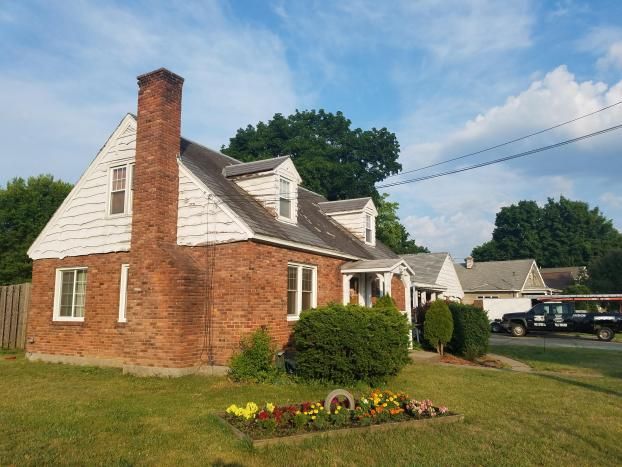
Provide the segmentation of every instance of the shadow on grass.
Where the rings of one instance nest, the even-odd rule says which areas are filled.
[[[551,374],[537,373],[533,373],[540,377],[556,381],[565,384],[573,385],[574,386],[593,391],[622,398],[622,392],[603,387],[597,385],[575,380],[576,379],[567,378]]]
[[[501,345],[492,345],[491,350],[496,353],[519,360],[529,365],[537,371],[552,371],[580,377],[580,370],[589,370],[592,374],[615,378],[622,378],[622,359],[619,353],[606,350],[579,348],[556,348],[546,349],[531,346]]]

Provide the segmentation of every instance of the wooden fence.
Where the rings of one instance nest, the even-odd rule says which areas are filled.
[[[25,346],[26,334],[26,326],[31,293],[31,283],[20,284],[7,286],[0,286],[0,347],[10,349],[23,349]]]

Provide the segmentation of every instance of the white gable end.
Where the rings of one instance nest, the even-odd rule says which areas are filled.
[[[177,244],[182,245],[196,246],[208,243],[221,243],[245,240],[252,236],[251,230],[233,212],[184,166],[180,163],[177,235]]]
[[[450,255],[447,255],[440,271],[436,282],[440,285],[444,286],[447,288],[443,293],[444,297],[451,298],[460,299],[464,298],[464,293],[462,287],[455,269],[453,260]]]
[[[129,114],[121,122],[65,200],[30,248],[28,254],[33,260],[47,258],[62,258],[68,256],[74,256],[130,250],[131,215],[107,216],[109,177],[110,167],[133,161],[135,153],[136,131],[136,120]]]

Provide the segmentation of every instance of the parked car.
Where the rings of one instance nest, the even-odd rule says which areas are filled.
[[[622,312],[611,312],[601,313],[575,309],[574,303],[564,302],[546,302],[537,304],[527,312],[517,313],[508,313],[503,315],[500,325],[514,337],[523,337],[530,331],[561,332],[580,332],[594,334],[601,340],[606,341],[612,340],[616,332],[622,332]]]

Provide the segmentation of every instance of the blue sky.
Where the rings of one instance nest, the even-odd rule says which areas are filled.
[[[401,162],[406,170],[474,151],[562,122],[622,100],[622,1],[547,1],[432,0],[383,2],[360,0],[325,1],[146,2],[46,2],[2,0],[0,8],[0,184],[14,177],[48,173],[75,183],[125,113],[136,111],[136,75],[164,65],[184,77],[183,135],[218,149],[240,127],[299,109],[323,108],[332,112],[340,110],[361,128],[386,127],[397,134],[401,147]],[[479,170],[385,190],[401,204],[400,215],[414,238],[435,251],[449,251],[459,260],[490,236],[498,207],[523,199],[545,201],[547,197],[563,195],[599,206],[622,229],[622,131],[567,147]],[[423,175],[511,154],[622,123],[622,105],[576,123],[502,149],[418,173]]]

